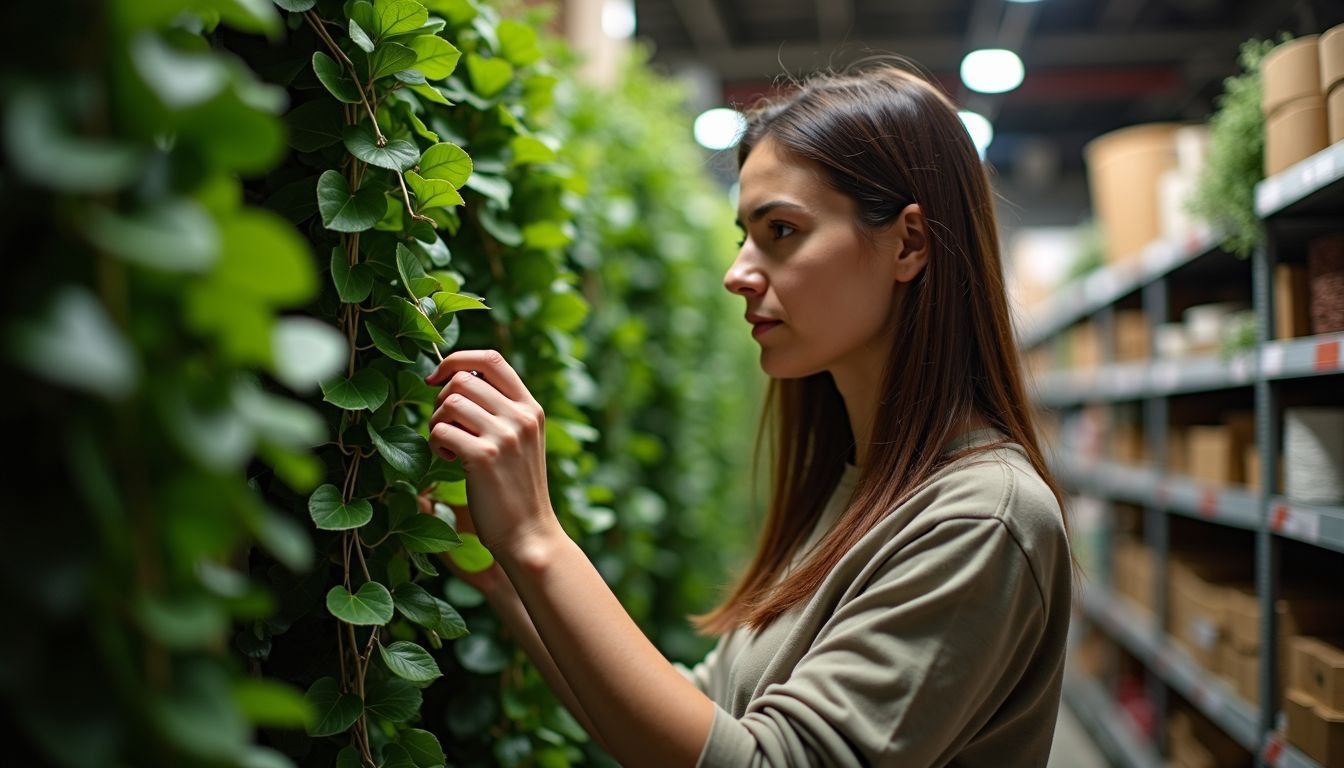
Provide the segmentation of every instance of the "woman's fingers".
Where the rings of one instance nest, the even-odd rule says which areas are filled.
[[[477,402],[461,393],[451,393],[445,397],[432,416],[430,421],[431,427],[439,423],[456,424],[471,434],[479,437],[489,431],[492,415]]]
[[[499,352],[494,350],[469,350],[454,352],[444,359],[426,379],[427,383],[432,385],[444,382],[460,371],[476,371],[489,383],[508,398],[517,401],[526,401],[531,399],[531,395],[516,372],[507,362]]]
[[[498,415],[511,412],[513,403],[490,383],[467,372],[458,372],[451,377],[436,397],[436,409],[442,405],[452,394],[457,393],[468,397],[490,413]]]
[[[464,458],[464,464],[473,456],[481,455],[483,449],[492,452],[489,448],[490,444],[456,424],[441,421],[431,426],[429,443],[430,449],[449,462],[460,456]]]

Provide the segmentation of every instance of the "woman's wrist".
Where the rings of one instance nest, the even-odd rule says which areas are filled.
[[[572,543],[553,513],[533,526],[515,534],[509,541],[490,548],[491,552],[510,580],[535,576],[545,572],[563,547]]]

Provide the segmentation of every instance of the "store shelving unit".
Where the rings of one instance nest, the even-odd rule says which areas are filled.
[[[1095,404],[1137,403],[1141,406],[1147,447],[1154,466],[1129,466],[1102,460],[1085,460],[1068,451],[1053,457],[1052,466],[1067,489],[1099,499],[1142,507],[1146,540],[1155,555],[1154,619],[1114,597],[1102,583],[1081,593],[1082,614],[1144,665],[1149,677],[1158,724],[1157,742],[1163,741],[1167,688],[1180,694],[1255,756],[1258,765],[1276,768],[1320,768],[1285,742],[1280,734],[1276,699],[1278,642],[1274,605],[1278,595],[1281,549],[1289,539],[1344,555],[1344,507],[1303,504],[1283,497],[1277,474],[1284,388],[1318,377],[1339,376],[1344,390],[1344,333],[1280,340],[1272,339],[1275,313],[1272,277],[1282,249],[1344,226],[1344,143],[1337,144],[1261,183],[1256,190],[1257,211],[1264,225],[1266,243],[1246,265],[1220,250],[1220,233],[1211,231],[1181,243],[1155,243],[1131,263],[1105,267],[1056,292],[1052,300],[1020,324],[1023,349],[1052,342],[1077,322],[1092,320],[1109,336],[1117,305],[1140,303],[1151,330],[1169,318],[1171,282],[1184,274],[1250,269],[1251,302],[1257,317],[1255,348],[1233,356],[1207,355],[1178,360],[1112,363],[1087,371],[1054,371],[1039,376],[1034,385],[1037,404],[1061,410]],[[1169,521],[1172,514],[1253,532],[1255,577],[1261,616],[1259,701],[1247,702],[1167,640],[1166,597]],[[1247,389],[1254,403],[1260,471],[1259,490],[1211,485],[1165,471],[1171,397]],[[1115,706],[1098,683],[1073,677],[1065,688],[1069,701],[1102,714],[1081,718],[1108,752],[1125,765],[1149,765],[1155,757],[1153,747],[1141,741],[1132,728],[1116,725]]]

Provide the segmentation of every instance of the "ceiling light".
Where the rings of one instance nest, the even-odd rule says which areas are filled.
[[[1003,93],[1013,90],[1022,83],[1024,76],[1024,69],[1021,59],[1012,51],[1005,49],[980,49],[967,54],[961,64],[960,73],[963,81],[968,88],[983,93]]]
[[[615,39],[623,39],[633,37],[636,29],[636,18],[633,0],[605,0],[602,7],[601,18],[601,25],[604,33],[609,37]]]
[[[693,128],[694,138],[702,146],[711,150],[723,150],[731,148],[739,142],[746,127],[746,118],[742,113],[730,108],[721,108],[708,109],[695,119]]]
[[[979,113],[968,110],[959,110],[958,115],[970,136],[982,160],[984,159],[987,148],[992,141],[994,133],[992,125],[989,120]]]

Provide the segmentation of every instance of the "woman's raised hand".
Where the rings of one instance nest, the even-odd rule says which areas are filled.
[[[559,526],[549,500],[545,455],[543,411],[517,374],[498,351],[457,351],[445,358],[425,380],[429,385],[443,384],[430,425],[429,447],[443,459],[461,458],[466,477],[467,493],[480,541],[499,558],[520,550],[533,540],[555,532]]]

